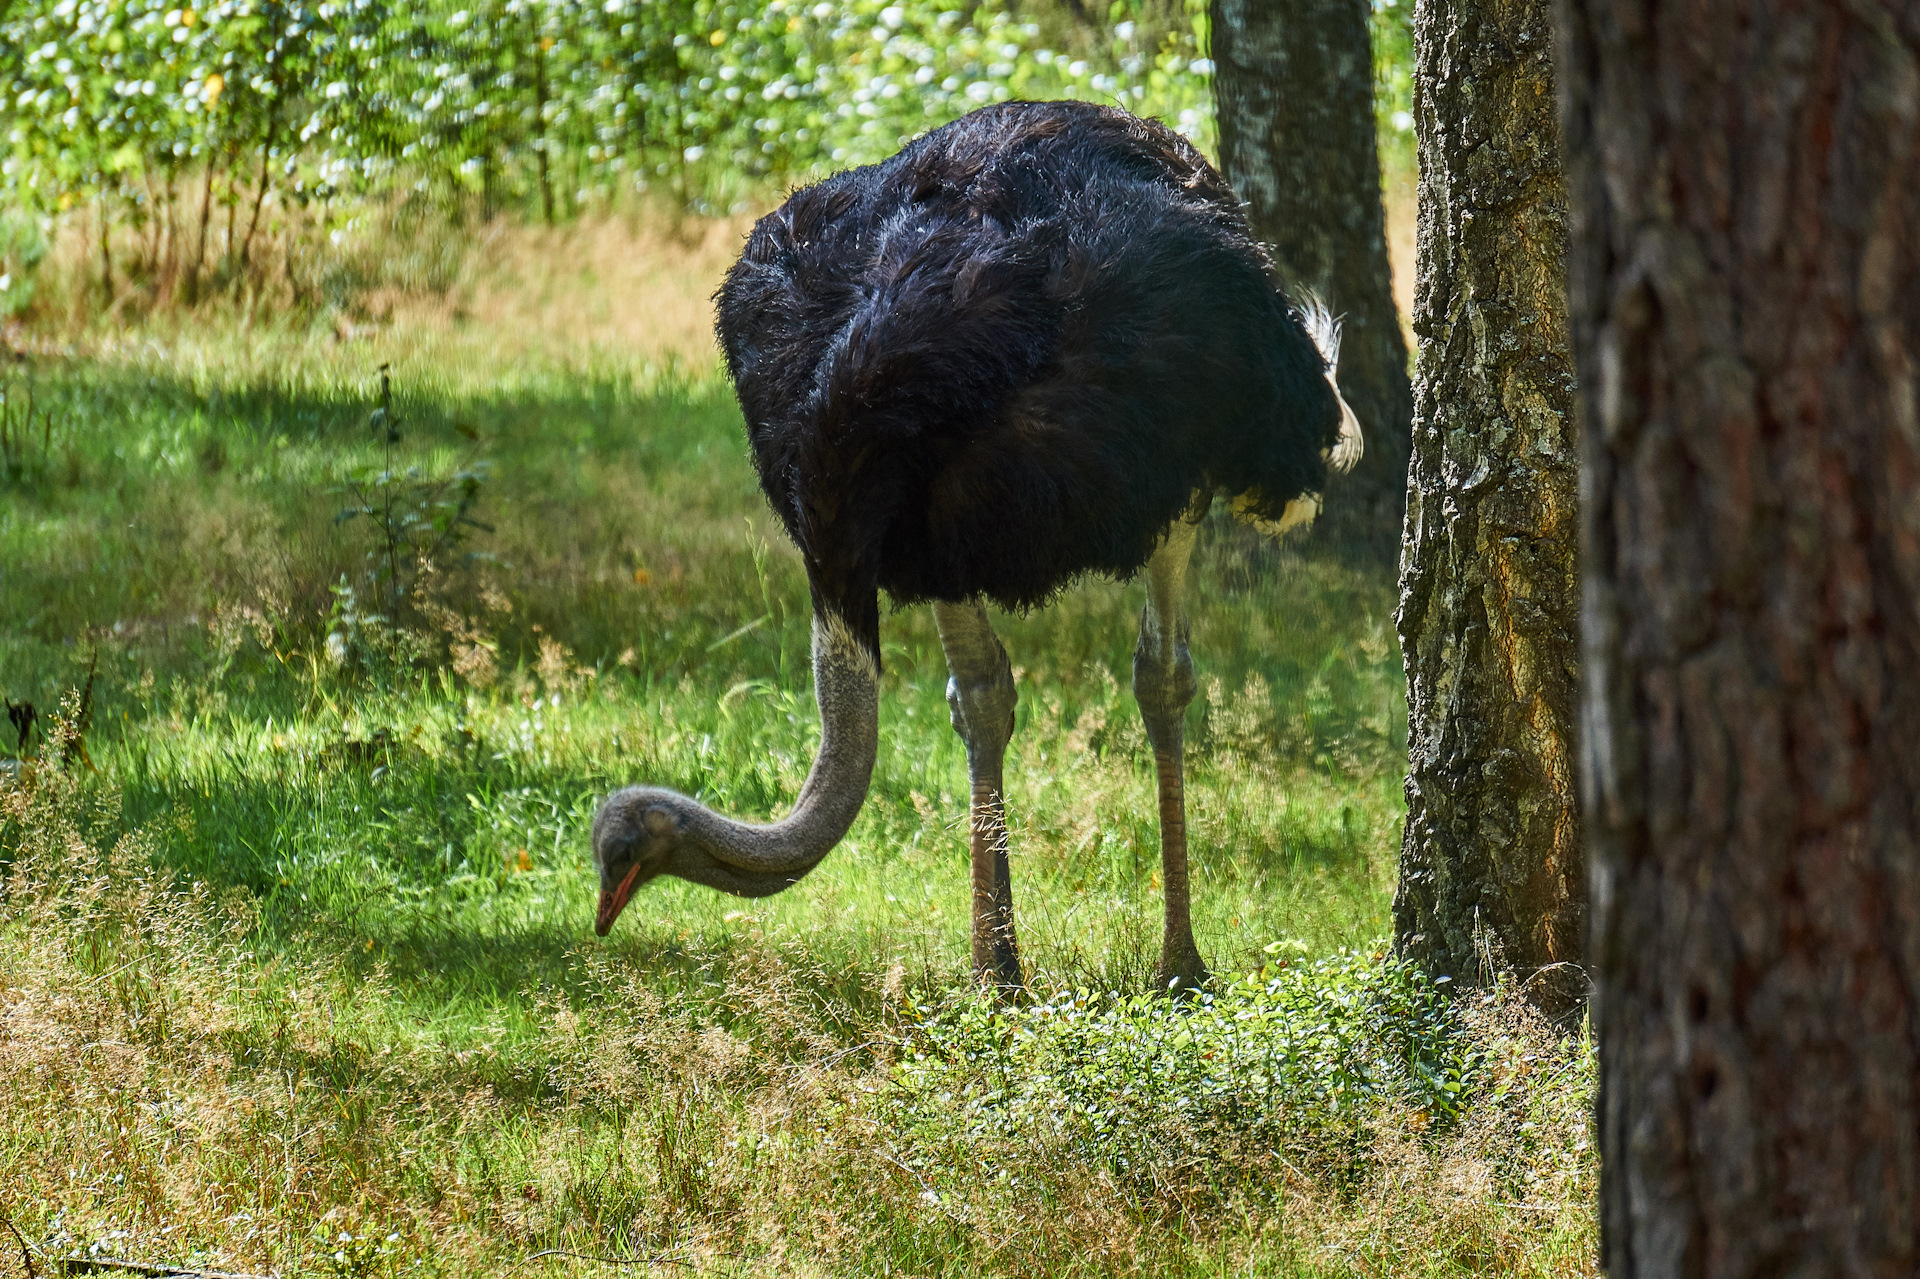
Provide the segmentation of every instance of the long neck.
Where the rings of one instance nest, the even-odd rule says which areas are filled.
[[[865,802],[876,757],[878,732],[878,667],[871,650],[834,614],[816,611],[813,628],[813,670],[822,726],[821,746],[791,814],[774,824],[754,825],[733,821],[688,800],[683,838],[689,849],[708,858],[693,857],[670,872],[735,894],[758,895],[779,891],[811,869],[845,836]]]

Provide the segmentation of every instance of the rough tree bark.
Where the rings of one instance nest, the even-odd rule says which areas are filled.
[[[1331,488],[1316,537],[1388,563],[1397,555],[1404,506],[1411,402],[1406,347],[1392,293],[1378,155],[1367,0],[1214,0],[1211,6],[1211,42],[1222,167],[1245,201],[1255,236],[1269,245],[1284,281],[1317,294],[1345,322],[1337,380],[1365,431],[1365,453],[1356,471]]]
[[[1395,915],[1399,947],[1434,972],[1480,980],[1491,952],[1530,979],[1529,994],[1550,1012],[1564,1011],[1584,996],[1584,861],[1576,806],[1573,731],[1576,713],[1578,465],[1563,261],[1566,229],[1546,0],[1422,0],[1416,19],[1416,104],[1421,176],[1414,435],[1398,623],[1409,680],[1410,750],[1407,818]]]
[[[1920,11],[1909,5],[1564,0],[1558,20],[1573,193],[1575,330],[1585,391],[1583,795],[1591,836],[1605,1263],[1611,1277],[1910,1276],[1920,1272],[1920,497]]]

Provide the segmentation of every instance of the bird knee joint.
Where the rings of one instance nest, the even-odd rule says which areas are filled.
[[[996,749],[1003,747],[1012,735],[1017,694],[1010,670],[1003,665],[999,670],[983,677],[950,677],[947,695],[954,729],[972,751],[983,747]]]
[[[1156,722],[1177,721],[1197,694],[1197,679],[1193,662],[1186,645],[1176,645],[1168,659],[1162,660],[1158,655],[1142,650],[1136,650],[1133,667],[1134,692],[1138,703],[1151,731]]]

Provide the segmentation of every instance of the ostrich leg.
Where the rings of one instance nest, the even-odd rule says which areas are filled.
[[[1162,988],[1199,986],[1209,977],[1192,933],[1183,783],[1184,714],[1198,688],[1188,647],[1188,620],[1184,608],[1188,568],[1198,525],[1182,518],[1171,525],[1163,543],[1147,564],[1148,595],[1133,664],[1134,690],[1153,752],[1158,786],[1164,886],[1165,924],[1158,980]]]
[[[934,615],[950,670],[948,696],[953,726],[966,746],[971,790],[970,821],[972,884],[972,965],[976,977],[1009,991],[1021,988],[1022,980],[1012,912],[1008,841],[1003,794],[1004,755],[1012,733],[1017,696],[1007,655],[991,628],[985,609],[977,600],[961,604],[934,603]]]

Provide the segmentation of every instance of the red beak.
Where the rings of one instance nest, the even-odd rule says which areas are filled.
[[[640,867],[637,863],[613,890],[602,894],[595,925],[596,934],[603,937],[607,935],[628,901],[633,891]]]

